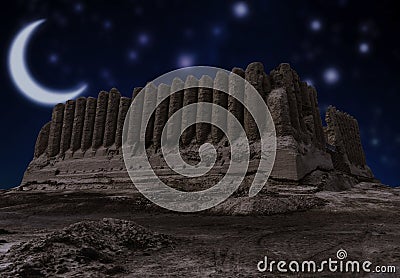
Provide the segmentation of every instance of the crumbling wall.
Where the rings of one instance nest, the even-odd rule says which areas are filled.
[[[334,168],[340,171],[359,176],[372,177],[372,173],[366,164],[365,155],[362,146],[358,123],[356,119],[350,115],[344,112],[337,110],[334,106],[329,106],[327,110],[325,119],[327,124],[325,131],[328,144],[335,147],[329,151],[332,157]]]
[[[320,113],[318,106],[317,95],[315,88],[300,80],[296,72],[290,68],[290,64],[282,64],[270,72],[272,87],[275,91],[270,101],[273,107],[270,110],[276,126],[277,132],[277,136],[281,136],[292,135],[296,141],[307,144],[311,143],[321,150],[325,150],[325,140]]]
[[[59,104],[54,107],[51,122],[46,124],[39,133],[35,147],[34,158],[25,174],[22,185],[42,179],[44,183],[49,180],[58,183],[63,176],[63,182],[77,182],[76,175],[90,183],[104,177],[104,182],[129,181],[120,150],[122,143],[123,129],[125,118],[129,123],[126,141],[132,150],[139,149],[135,144],[144,144],[153,156],[158,155],[163,131],[167,142],[180,135],[182,128],[187,121],[210,121],[226,127],[228,133],[237,134],[232,124],[227,119],[227,115],[218,111],[206,111],[200,103],[207,102],[221,106],[233,114],[243,126],[250,143],[254,145],[252,159],[257,160],[257,144],[259,133],[254,120],[238,99],[242,100],[247,106],[252,106],[254,100],[250,95],[246,96],[245,92],[253,86],[266,102],[275,125],[277,140],[276,158],[271,177],[277,179],[298,181],[315,169],[337,170],[355,175],[372,176],[367,166],[361,144],[357,120],[333,108],[328,109],[326,135],[323,129],[315,89],[302,81],[294,70],[287,64],[282,64],[267,74],[262,63],[255,62],[248,65],[246,69],[234,68],[230,74],[219,72],[214,79],[208,76],[202,76],[199,80],[191,75],[184,81],[176,77],[170,86],[163,84],[146,86],[146,92],[139,94],[142,88],[135,88],[131,98],[124,97],[114,88],[108,93],[104,91],[100,92],[97,99],[91,97],[68,101],[64,104]],[[188,127],[180,138],[183,152],[188,148],[208,142],[215,144],[220,150],[228,147],[224,139],[225,135],[213,125],[201,123]],[[198,102],[196,113],[176,115],[181,107]],[[156,107],[147,126],[142,122],[147,116]],[[336,148],[336,152],[326,151],[326,141]],[[168,95],[172,90],[176,92],[161,103],[163,96]],[[166,125],[168,119],[175,114],[177,121],[171,121]],[[128,110],[134,97],[136,99],[128,115]],[[222,92],[227,90],[231,91],[232,97]],[[219,160],[224,161],[229,159],[219,156]],[[248,83],[243,82],[244,77]]]
[[[316,90],[305,82],[301,81],[298,75],[289,65],[284,63],[279,66],[270,72],[270,75],[265,78],[269,83],[272,91],[266,94],[266,100],[275,125],[278,145],[274,167],[271,175],[281,179],[299,180],[312,171],[318,168],[328,170],[333,169],[331,158],[326,152],[325,147],[325,140],[322,123],[318,106]]]

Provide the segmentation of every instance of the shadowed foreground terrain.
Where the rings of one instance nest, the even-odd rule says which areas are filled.
[[[173,213],[157,208],[133,190],[113,190],[57,192],[46,191],[42,192],[4,191],[0,193],[0,277],[40,277],[44,275],[64,277],[103,277],[111,275],[118,277],[152,277],[169,276],[222,277],[263,275],[257,271],[257,263],[266,256],[272,260],[311,260],[320,261],[330,258],[336,259],[336,252],[340,249],[347,250],[348,260],[370,260],[374,265],[395,265],[398,276],[400,269],[400,214],[398,210],[400,203],[400,191],[371,183],[360,183],[351,190],[339,192],[319,191],[311,187],[275,187],[254,198],[233,198],[213,209],[205,212],[192,214]],[[396,274],[358,273],[348,277],[396,277]],[[343,277],[343,273],[327,273],[324,277]],[[280,275],[275,269],[275,273],[263,273],[275,277]],[[295,275],[308,276],[302,273]]]

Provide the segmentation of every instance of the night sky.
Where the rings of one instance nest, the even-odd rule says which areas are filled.
[[[36,137],[43,124],[50,120],[52,108],[32,102],[24,97],[13,84],[8,69],[7,57],[10,45],[19,30],[35,20],[46,19],[31,38],[27,54],[27,61],[32,75],[44,86],[61,90],[75,88],[86,82],[89,88],[82,95],[96,97],[100,90],[108,90],[116,86],[124,96],[131,96],[132,89],[176,68],[194,65],[208,65],[229,69],[235,66],[244,68],[252,61],[262,61],[267,72],[281,63],[288,62],[298,73],[302,79],[315,85],[322,114],[330,103],[358,118],[367,160],[376,177],[385,183],[394,186],[400,185],[400,128],[398,123],[400,106],[400,60],[399,17],[396,11],[396,1],[325,1],[285,1],[281,0],[251,1],[10,1],[2,8],[0,20],[1,36],[1,104],[0,117],[1,124],[0,189],[18,185],[25,169],[32,158]]]

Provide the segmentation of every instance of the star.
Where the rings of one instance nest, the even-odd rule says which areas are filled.
[[[180,67],[188,67],[193,65],[194,63],[194,56],[193,54],[189,54],[185,53],[186,54],[181,54],[178,58],[177,65]]]
[[[380,140],[379,139],[375,137],[376,138],[372,138],[370,142],[371,145],[375,147],[378,146],[379,146],[380,142]]]
[[[76,13],[80,13],[82,12],[84,8],[82,4],[83,3],[77,3],[74,5],[74,9]]]
[[[310,24],[310,29],[313,31],[317,32],[321,30],[322,28],[322,24],[320,20],[316,19],[315,19],[311,21]]]
[[[149,41],[149,37],[146,33],[142,33],[138,36],[138,40],[139,44],[143,45],[147,45]]]
[[[369,52],[370,51],[370,47],[368,43],[367,42],[363,42],[359,44],[359,52],[363,54],[365,54]]]
[[[245,2],[238,2],[233,5],[233,12],[235,17],[239,18],[243,18],[247,16],[249,11],[248,6]]]
[[[339,81],[340,77],[338,70],[332,67],[327,69],[326,69],[323,74],[323,78],[326,83],[331,85],[337,83]]]
[[[138,57],[138,55],[136,51],[132,50],[131,50],[129,51],[128,52],[128,59],[132,61],[137,59]]]
[[[56,64],[58,62],[59,58],[57,54],[53,53],[49,55],[49,59],[48,57],[50,63],[52,64]]]
[[[112,22],[110,20],[106,20],[103,22],[103,26],[105,30],[108,30],[112,28]]]

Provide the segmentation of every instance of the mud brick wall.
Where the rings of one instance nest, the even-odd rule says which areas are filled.
[[[332,156],[335,168],[348,172],[351,164],[358,166],[365,166],[366,162],[365,155],[362,147],[358,123],[355,118],[344,112],[338,110],[331,105],[327,110],[325,119],[327,124],[325,131],[327,140],[327,143],[336,146],[336,152]]]
[[[58,160],[67,161],[72,157],[76,159],[85,159],[93,156],[107,159],[111,156],[120,155],[123,139],[134,149],[141,149],[133,144],[144,144],[155,153],[159,150],[163,132],[167,143],[179,136],[183,148],[210,142],[221,146],[225,144],[225,134],[213,125],[199,122],[204,121],[216,123],[227,128],[228,134],[237,134],[232,123],[228,121],[226,112],[214,111],[207,111],[202,103],[208,102],[221,106],[234,115],[242,125],[251,144],[259,140],[259,132],[254,120],[239,100],[243,101],[245,105],[252,106],[254,101],[249,91],[253,86],[268,106],[275,125],[278,144],[276,160],[272,174],[279,178],[299,180],[311,171],[321,167],[354,174],[354,166],[360,168],[364,172],[368,170],[362,145],[357,121],[351,116],[332,107],[327,110],[326,117],[327,127],[323,128],[315,88],[300,80],[298,74],[287,64],[281,64],[267,74],[262,63],[255,62],[248,65],[245,69],[233,68],[231,73],[219,71],[214,78],[205,75],[198,79],[192,75],[183,80],[175,78],[170,85],[163,84],[146,86],[144,93],[139,94],[144,88],[138,87],[133,90],[132,98],[124,97],[114,88],[109,92],[101,91],[96,98],[91,97],[68,101],[64,104],[57,104],[53,109],[51,121],[43,126],[38,135],[34,152],[34,157],[26,173],[47,165],[43,160]],[[176,113],[180,108],[197,102],[196,113]],[[181,136],[181,131],[186,122],[196,120],[197,124],[190,126]],[[124,124],[128,124],[127,138],[122,138]],[[173,114],[179,120],[166,123]],[[169,95],[171,91],[176,92],[161,102],[162,97]],[[325,148],[327,143],[333,146],[335,151]],[[149,116],[150,120],[146,126],[143,120]],[[227,94],[222,91],[229,91],[232,95]],[[150,114],[155,107],[155,112]]]

